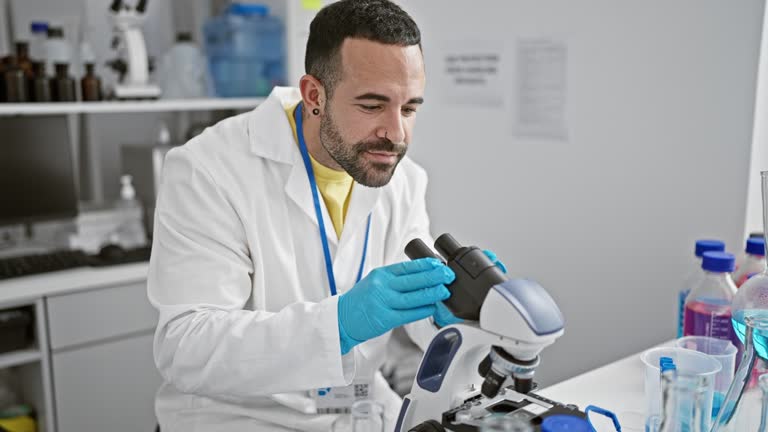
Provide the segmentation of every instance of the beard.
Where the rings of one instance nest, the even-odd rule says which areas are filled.
[[[385,138],[369,141],[363,141],[353,144],[349,144],[345,142],[326,105],[325,114],[321,119],[320,128],[320,140],[322,145],[332,158],[352,177],[355,182],[368,187],[382,187],[389,183],[396,167],[405,155],[407,150],[407,144],[396,144]],[[380,151],[393,153],[397,155],[395,162],[391,164],[370,161],[364,156],[367,151]]]

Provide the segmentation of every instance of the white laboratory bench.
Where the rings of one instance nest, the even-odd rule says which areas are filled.
[[[12,367],[18,370],[25,400],[33,405],[38,412],[41,431],[154,431],[154,395],[162,380],[155,368],[152,355],[152,340],[158,314],[147,301],[146,290],[147,263],[141,263],[102,268],[82,268],[0,281],[0,310],[23,306],[35,308],[35,344],[22,350],[0,354],[0,368]],[[590,404],[610,410],[619,416],[624,431],[642,431],[644,405],[643,368],[639,352],[625,358],[540,390],[541,395],[560,402],[575,404],[583,409]],[[614,431],[608,420],[592,415],[598,431]]]
[[[618,416],[623,431],[644,431],[644,417],[645,406],[643,382],[644,370],[639,352],[625,358],[538,391],[541,395],[559,402],[578,405],[582,410],[589,405],[594,405],[609,410]],[[592,418],[599,432],[615,430],[611,424],[604,418],[591,414]]]
[[[18,380],[16,391],[37,413],[39,430],[44,432],[91,431],[154,431],[156,421],[154,414],[154,396],[162,380],[155,368],[152,353],[152,341],[158,315],[148,302],[146,292],[147,262],[100,268],[82,268],[0,281],[0,310],[27,306],[34,312],[34,342],[24,349],[0,354],[0,368],[11,368]]]

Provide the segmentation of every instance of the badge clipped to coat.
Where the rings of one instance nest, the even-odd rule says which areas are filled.
[[[351,407],[353,403],[360,400],[372,398],[372,379],[355,379],[351,385],[342,387],[330,387],[313,390],[310,393],[316,404],[317,414],[347,414],[351,412]]]

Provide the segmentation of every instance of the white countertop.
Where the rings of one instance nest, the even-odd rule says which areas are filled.
[[[8,279],[0,281],[0,304],[7,303],[12,303],[72,292],[104,287],[126,283],[139,282],[146,279],[148,270],[148,262],[125,264],[106,267],[85,267],[41,274]]]
[[[615,362],[537,391],[538,394],[559,402],[578,405],[583,410],[589,405],[593,405],[609,410],[618,416],[623,431],[643,431],[645,406],[643,380],[644,368],[638,352]],[[590,416],[594,422],[598,432],[615,430],[610,422],[602,417],[593,414]]]

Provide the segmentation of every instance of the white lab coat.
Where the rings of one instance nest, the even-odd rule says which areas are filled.
[[[338,428],[337,415],[316,415],[307,390],[349,385],[355,377],[374,375],[374,397],[385,405],[386,430],[393,430],[401,399],[390,390],[378,370],[384,359],[388,334],[363,343],[343,357],[340,352],[337,317],[337,296],[331,297],[308,178],[283,106],[300,101],[297,89],[277,88],[263,104],[253,111],[224,120],[167,155],[155,218],[154,240],[148,280],[148,297],[160,314],[154,342],[155,362],[165,382],[157,393],[156,410],[163,432],[274,430],[329,431]],[[424,170],[405,157],[387,186],[375,189],[354,184],[342,236],[338,239],[323,204],[323,212],[339,295],[353,287],[361,258],[367,215],[372,214],[369,245],[364,274],[377,267],[406,260],[403,250],[406,243],[417,236],[431,242],[425,199],[427,180]],[[424,349],[436,330],[428,319],[406,326],[410,336]]]

